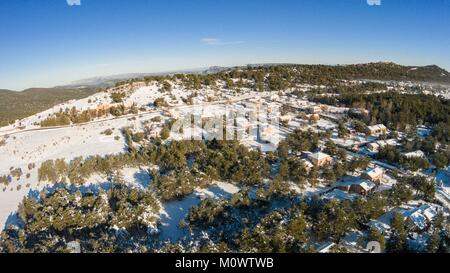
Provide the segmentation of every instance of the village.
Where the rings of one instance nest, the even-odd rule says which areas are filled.
[[[129,144],[121,129],[130,128],[134,136],[141,134],[140,146],[164,135],[165,141],[199,140],[203,141],[220,140],[235,140],[252,150],[260,151],[267,155],[277,152],[282,142],[297,132],[308,132],[328,136],[318,140],[318,146],[312,150],[297,151],[292,155],[300,159],[306,173],[316,172],[319,183],[315,185],[301,186],[291,183],[292,189],[304,198],[319,198],[327,202],[332,200],[343,201],[364,198],[378,192],[388,191],[395,187],[399,176],[422,176],[433,183],[436,202],[416,200],[393,207],[378,219],[372,219],[366,224],[385,236],[389,236],[391,223],[394,212],[398,212],[409,225],[411,240],[421,247],[420,240],[425,240],[421,233],[431,227],[440,213],[448,215],[450,207],[450,168],[440,169],[430,165],[412,170],[376,156],[385,147],[394,147],[400,151],[405,139],[417,137],[423,139],[430,135],[431,129],[425,126],[415,127],[415,137],[402,132],[393,133],[382,123],[359,128],[351,117],[357,114],[368,114],[368,110],[316,103],[308,99],[308,92],[324,86],[302,85],[282,91],[255,91],[245,87],[238,90],[227,88],[226,83],[218,83],[215,88],[204,88],[193,90],[184,87],[181,81],[167,80],[162,82],[134,81],[111,88],[84,99],[68,102],[0,129],[0,152],[11,160],[1,162],[0,200],[8,201],[9,205],[0,204],[3,211],[0,223],[12,224],[11,212],[28,189],[44,187],[37,178],[37,169],[29,166],[39,166],[46,159],[64,158],[67,162],[79,156],[105,155],[120,152]],[[326,181],[323,177],[326,169],[334,164],[354,160],[367,160],[364,168],[346,172],[335,181]],[[43,126],[43,121],[52,119],[59,114],[72,112],[76,116],[86,112],[96,114],[81,122]],[[352,251],[365,252],[364,246],[356,242],[363,236],[359,233],[354,236],[347,236],[343,245]],[[420,150],[403,152],[403,158],[427,160],[426,154]],[[41,132],[47,132],[56,135],[54,139],[30,137]],[[318,252],[329,252],[335,242],[318,246]],[[39,148],[39,156],[30,148],[26,151],[20,151],[28,145]],[[23,137],[33,142],[17,147]],[[117,115],[109,110],[121,107],[124,111]],[[339,152],[329,153],[331,142]],[[182,220],[183,216],[176,218]]]

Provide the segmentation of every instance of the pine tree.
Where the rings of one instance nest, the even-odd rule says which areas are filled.
[[[398,253],[407,252],[408,249],[407,244],[407,233],[405,225],[405,222],[402,217],[399,213],[395,213],[393,218],[391,224],[392,233],[388,243],[388,249],[387,247],[388,252],[394,253]]]
[[[302,243],[306,243],[307,239],[307,223],[305,218],[303,214],[299,214],[299,215],[292,219],[288,226],[288,230],[289,234],[295,238],[297,240]]]

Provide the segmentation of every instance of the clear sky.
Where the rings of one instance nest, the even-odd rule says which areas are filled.
[[[68,83],[75,80],[96,76],[141,72],[156,72],[218,65],[223,66],[270,62],[344,64],[377,61],[392,61],[408,65],[436,64],[450,70],[450,0],[381,0],[381,6],[369,6],[366,0],[81,0],[81,5],[68,6],[67,0],[0,0],[0,88],[19,90],[34,86],[45,87]]]

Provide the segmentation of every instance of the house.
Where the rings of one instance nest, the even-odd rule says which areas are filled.
[[[417,208],[405,211],[402,215],[406,221],[407,224],[410,229],[415,230],[422,231],[426,229],[432,222],[436,217],[438,213],[437,208],[429,204],[425,204]]]
[[[399,213],[405,222],[409,230],[418,231],[422,231],[426,229],[436,218],[438,214],[440,207],[435,205],[425,204],[418,207],[413,207],[409,206],[396,208],[386,213],[380,217],[377,221],[389,226],[393,218],[395,213]]]
[[[359,178],[355,177],[348,177],[346,180],[339,182],[334,185],[334,188],[338,189],[345,192],[358,194],[361,195],[365,196],[373,192],[376,188],[376,184],[369,180]]]
[[[368,126],[368,128],[370,135],[375,136],[375,135],[386,134],[387,132],[387,128],[382,124],[376,124],[378,125]]]
[[[269,102],[271,103],[267,103],[267,109],[268,113],[277,112],[279,112],[280,106],[279,104],[274,102]]]
[[[370,152],[377,153],[380,148],[380,145],[375,142],[374,142],[367,144],[367,147]]]
[[[377,153],[379,149],[384,147],[387,146],[398,146],[399,144],[397,140],[395,139],[390,139],[386,140],[378,140],[378,141],[367,144],[367,147],[370,152]]]
[[[318,114],[322,113],[322,107],[318,106],[310,106],[308,110],[310,114]]]
[[[321,167],[329,164],[333,161],[332,157],[327,154],[320,152],[316,152],[318,153],[313,153],[308,155],[308,159],[317,167]]]
[[[111,107],[111,105],[109,104],[101,104],[97,106],[96,110],[99,111],[108,111]]]
[[[352,183],[349,190],[350,193],[354,193],[359,194],[365,196],[373,192],[376,188],[376,184],[368,180],[362,180],[355,183]]]
[[[382,179],[384,175],[384,171],[382,168],[376,167],[377,168],[372,168],[368,170],[361,174],[361,178],[370,180],[371,181],[375,183],[380,184]]]
[[[175,108],[173,108],[168,111],[164,111],[167,112],[167,115],[175,119],[179,119],[181,116],[181,115],[180,111]]]

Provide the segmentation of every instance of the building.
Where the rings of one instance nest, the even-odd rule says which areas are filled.
[[[375,153],[377,153],[379,151],[380,147],[380,145],[378,143],[374,142],[367,144],[367,148],[370,152]]]
[[[332,157],[327,154],[320,152],[316,153],[313,153],[308,155],[308,159],[317,167],[321,167],[329,164],[333,161]]]
[[[355,177],[348,177],[347,180],[336,183],[334,187],[335,188],[345,192],[357,194],[365,196],[371,193],[375,190],[377,185],[373,182],[369,180]]]
[[[322,113],[322,108],[319,106],[311,106],[310,108],[309,106],[308,112],[311,114],[318,114]]]
[[[96,109],[98,111],[108,111],[111,107],[111,105],[109,104],[101,104],[97,106]]]
[[[361,178],[363,179],[367,179],[375,183],[380,184],[382,179],[384,175],[384,170],[378,167],[374,168],[372,168],[361,174]]]
[[[421,232],[427,229],[435,220],[440,210],[442,210],[442,207],[432,204],[424,204],[417,207],[406,206],[402,206],[389,211],[377,219],[377,223],[380,227],[381,223],[383,225],[382,230],[389,231],[391,223],[393,218],[396,213],[400,214],[402,218],[405,222],[408,230],[412,231]]]
[[[382,124],[376,124],[378,125],[368,126],[368,128],[370,135],[375,136],[375,135],[386,134],[387,132],[387,128]]]
[[[429,204],[425,204],[420,206],[420,207],[405,211],[402,215],[404,218],[408,227],[412,230],[421,231],[425,230],[430,224],[434,221],[438,214],[438,210],[436,207]]]
[[[360,181],[359,181],[350,185],[350,187],[349,192],[359,194],[365,196],[373,192],[376,188],[376,184],[368,180],[362,180]]]
[[[378,152],[380,148],[382,148],[386,146],[398,146],[399,144],[397,140],[395,139],[389,139],[387,140],[378,140],[378,141],[367,144],[367,147],[370,152],[376,153]]]

